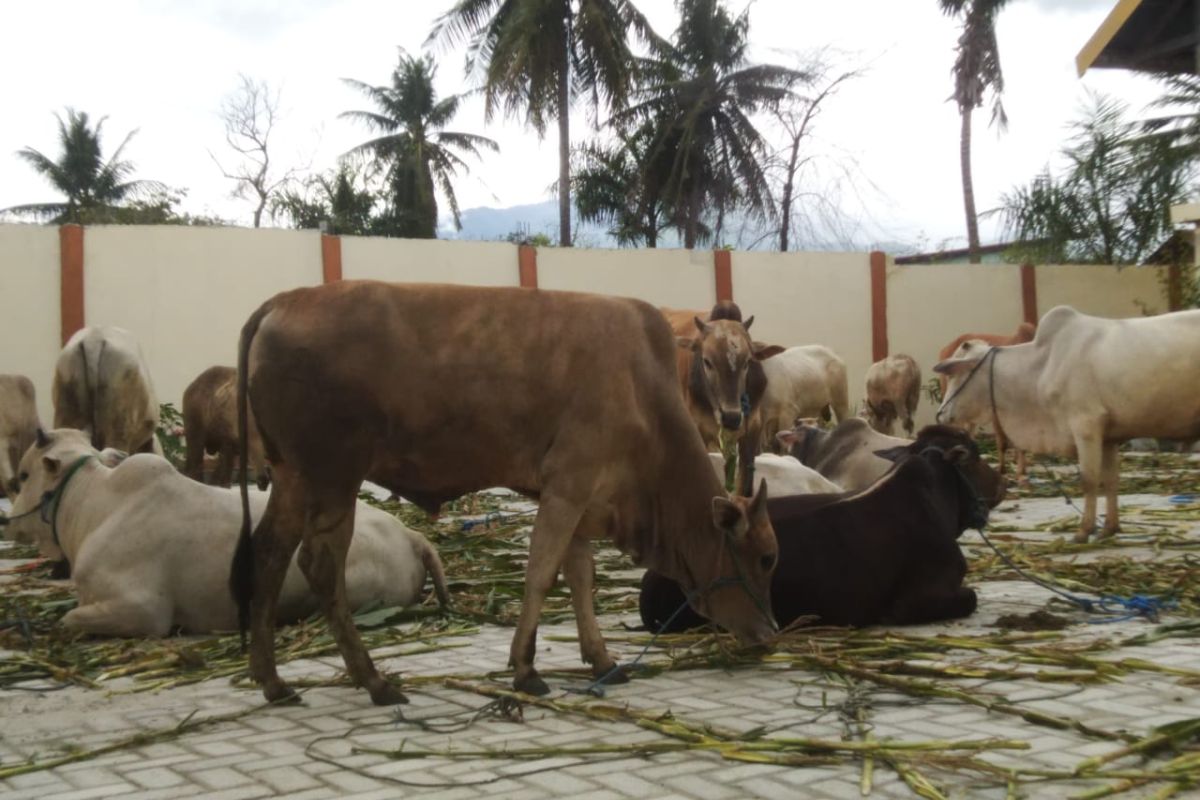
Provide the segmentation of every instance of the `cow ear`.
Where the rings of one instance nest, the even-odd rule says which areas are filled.
[[[776,435],[777,442],[789,449],[802,441],[804,437],[803,431],[798,431],[793,429],[780,431]]]
[[[727,497],[718,496],[713,498],[712,505],[713,520],[716,527],[724,533],[729,535],[736,541],[741,541],[750,527],[747,518],[739,506]]]
[[[755,494],[747,511],[747,516],[751,519],[758,519],[765,516],[767,512],[767,505],[768,493],[766,479],[761,479],[758,490]]]
[[[748,331],[755,319],[755,315],[752,315],[744,321],[743,324],[744,329]]]
[[[36,431],[36,445],[38,449],[46,449],[51,443],[50,439],[44,430],[39,426]]]
[[[112,448],[106,448],[99,454],[98,459],[100,463],[107,467],[112,468],[116,467],[128,458],[128,453]]]
[[[769,345],[756,341],[752,343],[752,349],[755,359],[762,361],[782,353],[786,349],[778,345]]]
[[[873,451],[873,454],[878,457],[893,462],[897,462],[911,452],[909,446],[903,445]]]
[[[933,366],[933,371],[945,375],[952,376],[960,374],[974,367],[980,360],[981,357],[968,358],[950,359],[940,362]]]
[[[57,473],[61,465],[60,459],[48,456],[44,456],[42,459],[42,463],[44,468],[48,474],[53,475]]]
[[[702,335],[706,334],[710,329],[710,325],[702,320],[699,316],[694,316],[693,321],[697,329],[700,333]]]
[[[944,457],[947,462],[954,464],[964,464],[971,459],[971,452],[969,448],[963,445],[957,445],[945,452]]]

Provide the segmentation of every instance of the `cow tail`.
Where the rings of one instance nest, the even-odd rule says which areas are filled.
[[[237,606],[242,649],[246,647],[246,634],[249,627],[250,606],[254,591],[254,556],[251,534],[251,520],[248,485],[248,354],[253,339],[263,319],[272,308],[269,302],[259,307],[248,319],[242,330],[238,347],[237,396],[239,451],[239,481],[242,511],[242,526],[231,566],[230,589]]]
[[[103,449],[106,445],[104,434],[97,421],[102,417],[98,408],[103,399],[103,387],[99,385],[102,372],[101,366],[107,339],[100,338],[99,351],[95,353],[94,363],[89,364],[93,348],[89,346],[91,336],[84,338],[80,345],[80,354],[83,367],[84,386],[87,396],[87,402],[90,419],[90,428],[89,433],[92,444],[98,450]]]
[[[442,608],[449,608],[450,602],[443,565],[436,549],[433,545],[422,537],[422,546],[421,559],[433,584],[435,593]]]

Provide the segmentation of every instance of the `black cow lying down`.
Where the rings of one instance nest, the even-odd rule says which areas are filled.
[[[969,616],[977,608],[975,591],[962,585],[967,565],[956,541],[964,530],[986,524],[987,506],[1002,497],[1001,476],[980,460],[977,447],[964,433],[952,432],[960,442],[949,447],[927,446],[915,453],[918,443],[879,452],[899,463],[874,485],[855,493],[790,496],[768,500],[768,512],[778,538],[779,562],[772,580],[771,600],[778,623],[784,627],[802,616],[815,615],[823,625],[913,624]],[[650,570],[643,577],[640,604],[641,616],[648,630],[658,632],[685,601],[678,584]],[[689,607],[680,611],[665,629],[674,633],[702,625],[707,622]]]

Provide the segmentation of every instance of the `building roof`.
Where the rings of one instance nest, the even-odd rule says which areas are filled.
[[[946,263],[964,261],[969,257],[970,252],[969,248],[958,248],[899,256],[895,257],[894,263],[901,265]],[[1003,260],[999,257],[1014,244],[1012,243],[997,243],[993,244],[980,246],[979,250],[980,256],[990,261]]]
[[[1076,63],[1080,77],[1090,68],[1119,68],[1137,71],[1197,74],[1200,70],[1200,5],[1194,0],[1118,0],[1115,6],[1077,56]]]

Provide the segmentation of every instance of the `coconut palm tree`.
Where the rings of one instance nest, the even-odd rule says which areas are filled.
[[[456,227],[461,228],[459,209],[451,180],[459,169],[467,170],[467,166],[459,152],[479,157],[481,149],[499,151],[493,139],[473,134],[443,130],[457,112],[461,96],[455,95],[439,100],[432,83],[436,72],[431,56],[413,57],[401,51],[389,86],[375,86],[352,79],[344,79],[345,83],[359,90],[374,103],[376,111],[354,110],[343,112],[339,117],[361,121],[380,135],[355,147],[346,156],[368,156],[386,166],[393,233],[397,235],[418,238],[435,238],[438,213],[436,189],[440,189],[447,199]]]
[[[680,22],[671,42],[643,62],[645,83],[635,91],[629,108],[613,117],[618,124],[629,124],[636,120],[651,121],[657,129],[646,167],[664,176],[662,194],[668,206],[676,211],[676,225],[682,229],[685,247],[694,248],[702,236],[702,215],[709,209],[715,211],[719,231],[726,209],[739,206],[766,217],[773,213],[774,206],[764,166],[768,158],[766,142],[750,117],[756,112],[777,109],[781,104],[797,99],[793,87],[809,78],[805,72],[781,66],[749,63],[747,55],[749,24],[748,9],[734,19],[718,0],[679,0]]]
[[[948,16],[962,18],[962,28],[956,48],[957,55],[952,72],[955,83],[953,96],[961,116],[960,159],[970,263],[980,263],[980,245],[971,166],[971,124],[974,110],[982,107],[985,95],[990,91],[992,99],[991,120],[1003,132],[1007,126],[1007,118],[1000,100],[1004,84],[994,26],[995,18],[1008,0],[939,0],[941,10]]]
[[[106,118],[101,118],[93,126],[87,113],[67,108],[65,120],[58,115],[60,153],[57,158],[52,158],[31,147],[24,148],[16,154],[49,182],[66,200],[21,205],[3,209],[4,212],[46,219],[57,224],[103,222],[113,216],[113,211],[124,201],[155,192],[165,191],[165,186],[155,181],[129,179],[134,170],[134,164],[121,158],[124,149],[136,132],[130,132],[107,160],[103,157],[102,130]]]
[[[467,71],[478,78],[485,100],[485,117],[490,122],[499,108],[507,115],[524,115],[527,123],[543,136],[550,120],[557,120],[559,139],[558,195],[560,215],[560,246],[571,245],[570,194],[570,136],[569,115],[574,93],[590,94],[593,110],[621,108],[634,80],[634,60],[626,38],[631,27],[644,41],[658,41],[646,20],[629,0],[460,0],[437,20],[428,41],[452,44],[468,43]]]

